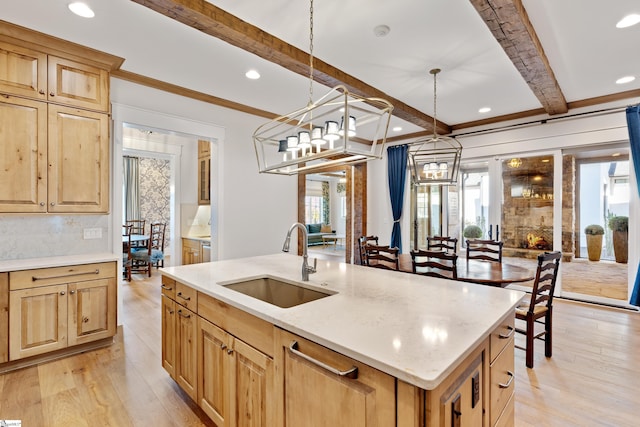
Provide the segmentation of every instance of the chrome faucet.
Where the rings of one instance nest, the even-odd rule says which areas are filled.
[[[314,263],[313,267],[308,265],[308,257],[307,248],[308,232],[306,227],[304,224],[297,222],[292,225],[288,231],[283,245],[282,252],[289,252],[290,242],[292,232],[296,228],[300,228],[303,233],[303,253],[302,276],[302,281],[309,281],[309,275],[316,272],[317,263],[317,259],[314,259]]]

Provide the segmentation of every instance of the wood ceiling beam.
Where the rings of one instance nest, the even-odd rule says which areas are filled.
[[[539,40],[521,0],[470,0],[488,27],[540,102],[546,112],[550,115],[560,114],[568,111],[567,102],[561,90]]]
[[[175,20],[283,67],[300,75],[309,76],[309,54],[211,4],[204,0],[130,0]],[[361,96],[384,98],[393,104],[393,115],[427,130],[433,133],[433,118],[350,75],[314,57],[314,81],[332,87],[342,84],[351,92]],[[450,127],[445,123],[437,121],[437,132],[443,134],[450,133]]]

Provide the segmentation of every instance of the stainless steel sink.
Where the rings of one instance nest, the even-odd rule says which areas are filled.
[[[268,276],[263,277],[253,278],[230,283],[221,284],[229,289],[236,291],[260,300],[283,308],[287,308],[295,306],[326,297],[334,294],[334,292],[328,291],[321,291],[309,288],[296,283]]]

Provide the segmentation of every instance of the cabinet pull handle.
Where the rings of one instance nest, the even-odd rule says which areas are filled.
[[[511,326],[506,327],[509,331],[509,333],[505,334],[500,333],[499,336],[498,334],[499,339],[507,339],[511,337],[514,333],[515,332],[515,328]]]
[[[166,285],[161,285],[161,287],[162,289],[170,291],[174,289],[173,288],[165,286]]]
[[[180,291],[177,295],[179,297],[185,300],[189,301],[192,298],[188,297],[184,297]]]
[[[357,379],[358,375],[358,367],[354,366],[346,371],[341,371],[307,355],[296,349],[298,345],[297,341],[292,341],[289,347],[289,351],[298,356],[336,375],[352,379]]]
[[[178,310],[178,314],[182,317],[186,318],[190,318],[192,316],[189,314],[183,314],[182,310]]]
[[[32,276],[32,281],[44,280],[60,278],[76,276],[84,275],[89,274],[99,274],[99,269],[96,269],[92,272],[80,272],[61,275],[53,276],[42,277]]]
[[[507,371],[507,373],[510,377],[507,383],[500,383],[497,385],[501,388],[508,388],[510,387],[512,383],[514,378],[514,374],[510,371]]]

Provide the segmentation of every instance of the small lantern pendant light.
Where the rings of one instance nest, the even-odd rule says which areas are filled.
[[[433,75],[434,85],[434,102],[433,125],[433,136],[420,138],[409,145],[408,155],[413,183],[417,185],[456,185],[459,171],[462,146],[455,138],[437,135],[436,102],[437,102],[436,91],[436,76],[441,70],[436,68],[429,71]]]

